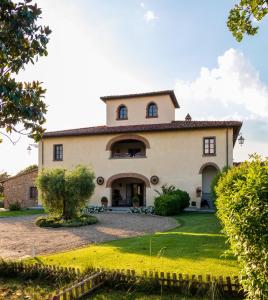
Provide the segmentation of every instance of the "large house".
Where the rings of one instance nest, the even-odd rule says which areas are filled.
[[[96,189],[90,201],[91,205],[101,205],[101,198],[105,195],[108,199],[108,205],[114,207],[123,207],[132,206],[133,195],[138,195],[141,206],[153,205],[156,192],[164,184],[173,185],[188,192],[191,198],[191,206],[201,207],[201,202],[209,202],[211,180],[220,169],[233,164],[233,148],[237,139],[242,123],[237,121],[193,121],[188,114],[184,120],[175,120],[175,111],[179,106],[176,96],[172,90],[147,93],[100,97],[106,106],[106,125],[102,126],[47,132],[39,146],[39,168],[56,168],[61,167],[70,169],[80,164],[92,167],[96,177]]]

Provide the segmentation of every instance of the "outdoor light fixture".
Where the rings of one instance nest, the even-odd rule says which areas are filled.
[[[28,153],[30,156],[32,148],[32,147],[37,148],[38,148],[38,144],[29,144],[27,148]]]
[[[244,143],[245,139],[242,135],[242,133],[240,133],[238,140],[238,141],[241,146],[241,148]]]

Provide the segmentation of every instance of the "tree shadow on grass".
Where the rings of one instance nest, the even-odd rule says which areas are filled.
[[[172,259],[185,258],[195,260],[201,260],[205,258],[232,260],[235,258],[230,255],[226,256],[225,252],[228,248],[226,244],[226,240],[225,236],[218,234],[208,234],[184,232],[166,232],[164,233],[157,233],[153,235],[138,237],[134,239],[125,239],[98,245],[103,247],[108,246],[116,247],[121,253],[126,253],[147,256],[158,257],[162,255],[166,258]]]

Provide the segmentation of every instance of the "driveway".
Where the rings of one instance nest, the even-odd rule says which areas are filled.
[[[165,231],[178,225],[175,219],[167,217],[152,216],[121,213],[104,213],[96,215],[100,223],[88,226],[73,228],[40,228],[33,223],[37,216],[12,217],[6,218],[0,218],[0,257],[7,258],[21,258],[43,254],[48,254],[61,251],[68,250],[94,243],[98,243],[128,237],[142,235],[159,231]]]

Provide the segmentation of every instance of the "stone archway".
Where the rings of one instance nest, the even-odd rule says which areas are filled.
[[[106,183],[106,187],[111,187],[114,180],[125,178],[134,178],[142,180],[145,183],[146,187],[150,187],[150,182],[148,178],[143,175],[136,173],[121,173],[114,175],[109,178],[108,179]]]
[[[201,207],[204,206],[208,206],[209,208],[213,208],[213,204],[211,192],[211,184],[213,179],[217,174],[220,170],[218,166],[214,163],[205,163],[200,169],[199,173],[203,174],[202,175],[202,190]]]
[[[112,176],[107,180],[106,187],[111,188],[111,201],[113,207],[129,207],[134,206],[134,199],[138,200],[138,206],[146,206],[146,187],[150,187],[150,183],[148,179],[143,175],[135,173],[121,173]],[[137,205],[137,200],[136,203]]]
[[[109,141],[106,146],[106,150],[111,150],[112,146],[117,142],[127,140],[134,140],[139,141],[143,143],[148,150],[150,147],[149,141],[144,137],[139,135],[133,134],[123,134],[118,136],[117,136],[113,138],[110,140]]]

